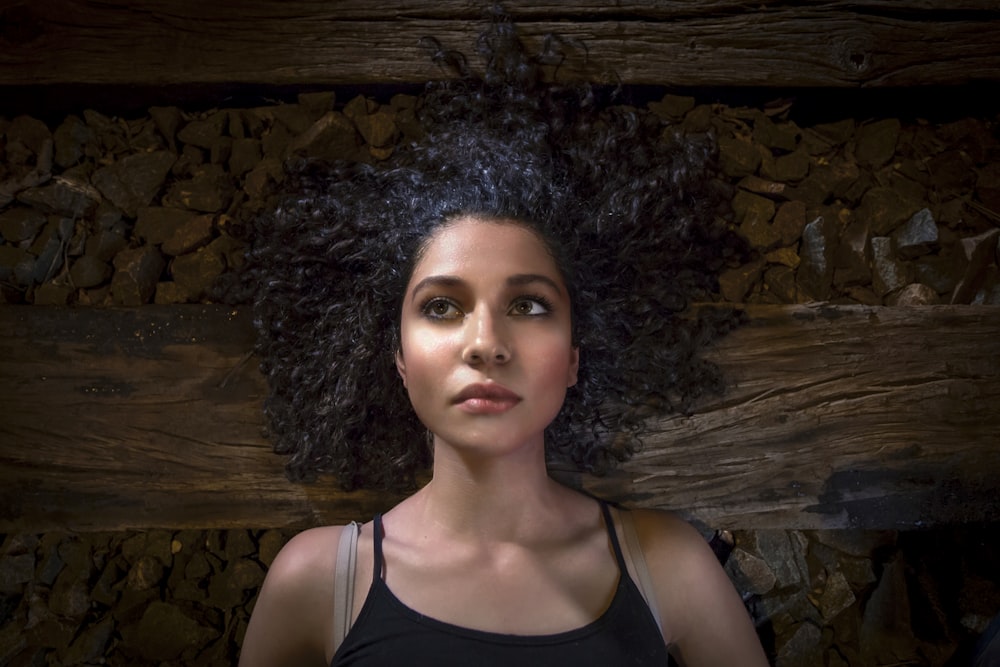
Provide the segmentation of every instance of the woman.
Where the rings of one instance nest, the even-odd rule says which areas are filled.
[[[487,74],[434,85],[424,98],[428,135],[382,167],[303,165],[288,187],[294,193],[260,229],[253,270],[261,286],[257,302],[261,355],[271,389],[267,410],[278,451],[290,454],[289,473],[295,479],[330,470],[347,486],[400,484],[430,461],[432,480],[391,510],[360,528],[350,631],[339,645],[334,640],[334,606],[339,526],[313,529],[294,537],[276,558],[260,593],[244,642],[241,664],[423,665],[664,665],[669,653],[686,665],[763,665],[767,663],[742,604],[702,536],[671,514],[650,510],[618,511],[550,479],[546,466],[555,460],[598,471],[634,452],[649,415],[683,408],[704,389],[718,389],[718,372],[696,356],[705,336],[673,316],[708,288],[730,245],[712,215],[715,204],[705,144],[660,138],[662,128],[645,125],[624,108],[600,108],[591,89],[541,84],[535,60],[524,54],[510,26],[500,22],[482,38]],[[625,518],[633,522],[652,583],[644,596],[621,536]]]

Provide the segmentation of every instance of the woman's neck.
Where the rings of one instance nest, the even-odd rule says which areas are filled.
[[[553,517],[574,493],[550,478],[546,470],[543,446],[529,447],[495,456],[489,456],[461,451],[440,442],[436,444],[432,479],[414,498],[424,521],[430,522],[444,530],[489,540],[519,540],[538,530],[544,530],[545,519]]]

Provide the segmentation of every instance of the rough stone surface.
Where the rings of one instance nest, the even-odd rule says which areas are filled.
[[[114,262],[115,272],[112,278],[111,289],[115,302],[122,305],[135,306],[148,303],[155,291],[157,282],[165,266],[165,261],[157,249],[150,245],[132,250],[125,250],[116,255]]]
[[[902,259],[912,259],[929,253],[938,242],[938,229],[932,213],[925,207],[912,216],[909,221],[896,231],[893,235],[897,251]]]
[[[834,267],[834,258],[837,246],[837,232],[833,221],[821,216],[806,225],[803,231],[800,253],[801,263],[798,269],[798,287],[813,300],[824,300],[829,297],[833,283]]]
[[[135,217],[137,211],[140,207],[149,206],[163,185],[167,174],[177,157],[168,151],[159,151],[151,153],[142,153],[128,156],[109,166],[98,169],[93,176],[93,183],[103,196],[131,217]]]

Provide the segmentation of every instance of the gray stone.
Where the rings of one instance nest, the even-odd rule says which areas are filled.
[[[953,304],[970,304],[984,281],[986,268],[993,262],[998,248],[998,239],[1000,239],[1000,229],[993,229],[975,236],[961,239],[960,244],[961,256],[965,261],[965,270],[960,280],[954,289],[949,302]]]
[[[19,654],[27,648],[28,641],[22,628],[22,624],[13,619],[0,625],[0,664],[5,665],[14,665],[13,659]],[[29,661],[22,664],[31,664]],[[44,662],[40,662],[37,664],[44,664]]]
[[[185,567],[184,573],[186,578],[193,581],[199,582],[205,579],[212,574],[212,567],[203,552],[195,552],[188,561]]]
[[[182,114],[180,109],[176,107],[154,107],[149,108],[149,113],[157,129],[166,141],[172,152],[176,152],[176,137],[178,129],[182,122]]]
[[[287,150],[289,155],[301,155],[330,160],[342,159],[347,160],[356,160],[359,154],[360,137],[354,123],[341,112],[331,111],[325,114],[304,132],[289,143]]]
[[[143,555],[133,564],[128,573],[126,579],[126,585],[130,590],[137,591],[143,591],[151,589],[158,586],[163,578],[165,573],[164,565],[157,559],[148,555]]]
[[[35,305],[56,306],[64,306],[68,305],[72,296],[76,291],[73,286],[62,282],[50,281],[38,286],[34,291],[33,302]]]
[[[887,237],[873,237],[871,241],[873,258],[873,287],[876,293],[883,298],[891,292],[901,289],[912,280],[912,272],[909,267],[896,259],[892,240]]]
[[[695,107],[695,97],[666,94],[659,102],[651,102],[647,105],[651,111],[659,117],[666,120],[676,120],[681,118]]]
[[[34,553],[41,543],[38,537],[33,534],[24,534],[14,533],[6,535],[0,550],[0,556],[18,555]]]
[[[897,293],[890,296],[887,300],[887,305],[894,306],[911,306],[932,305],[939,304],[941,301],[937,292],[929,286],[919,283],[910,283],[904,287]]]
[[[906,566],[901,557],[897,556],[884,567],[881,578],[864,607],[860,636],[862,651],[868,664],[908,664],[919,663],[919,657],[913,641],[909,597],[905,573]]]
[[[802,552],[790,541],[788,532],[783,530],[755,530],[753,534],[753,547],[758,555],[766,561],[775,576],[775,582],[778,587],[783,588],[795,586],[808,581],[808,567]]]
[[[739,190],[733,199],[732,206],[737,219],[741,221],[740,232],[747,240],[754,249],[765,251],[777,246],[782,240],[778,230],[770,223],[775,213],[775,206],[773,201],[765,197]]]
[[[807,208],[805,202],[792,200],[781,204],[777,209],[774,216],[773,226],[780,238],[780,245],[785,246],[792,246],[799,243],[806,221],[806,212]]]
[[[310,127],[317,120],[315,108],[298,104],[277,104],[266,108],[271,116],[294,135],[300,134]],[[371,112],[378,106],[373,102],[374,107]]]
[[[777,580],[774,573],[765,560],[737,546],[733,551],[725,567],[738,591],[744,594],[764,595],[773,589]]]
[[[74,286],[78,288],[91,288],[104,283],[111,277],[112,271],[111,265],[93,255],[84,255],[73,262],[69,274]]]
[[[115,303],[120,305],[135,306],[148,303],[155,291],[157,284],[165,266],[165,261],[158,250],[151,246],[144,246],[139,248],[124,250],[114,257],[115,272],[111,282],[111,291]]]
[[[873,564],[871,558],[857,558],[841,556],[838,561],[838,566],[840,571],[848,582],[855,588],[861,588],[877,581],[874,570]]]
[[[226,268],[224,260],[218,254],[203,248],[195,252],[175,257],[170,265],[170,271],[174,281],[191,296],[197,298],[207,292]]]
[[[211,149],[222,136],[228,125],[228,112],[220,111],[211,114],[207,118],[192,120],[177,132],[177,139],[184,143],[207,149]]]
[[[956,192],[971,189],[976,183],[977,175],[975,167],[970,158],[964,151],[952,149],[944,151],[934,156],[927,162],[926,166],[935,187],[941,191],[949,191]]]
[[[171,234],[162,242],[161,249],[166,255],[175,256],[189,253],[208,244],[212,240],[214,225],[214,215],[210,214],[196,216],[188,219],[175,228]]]
[[[125,232],[123,228],[114,228],[110,229],[102,229],[88,238],[84,248],[85,255],[102,262],[110,262],[117,253],[127,248],[128,242],[125,237]]]
[[[916,213],[901,227],[892,235],[900,257],[904,259],[912,259],[929,253],[938,242],[938,231],[936,223],[930,209],[924,208]]]
[[[243,189],[252,200],[261,200],[268,194],[275,184],[281,183],[284,178],[284,171],[280,160],[272,159],[263,159],[245,176]]]
[[[834,258],[837,246],[837,231],[833,221],[828,221],[825,216],[821,216],[806,225],[803,231],[800,252],[801,261],[797,274],[797,279],[800,290],[814,300],[825,300],[829,298],[832,286],[834,269]]]
[[[928,255],[915,260],[912,265],[916,281],[930,287],[939,295],[950,294],[959,282],[961,278],[965,262],[955,257],[953,252],[936,255]]]
[[[232,153],[233,139],[229,137],[219,137],[209,151],[209,162],[215,165],[228,165]]]
[[[0,236],[10,243],[16,244],[34,239],[44,227],[47,221],[46,216],[34,208],[19,206],[15,206],[0,213]]]
[[[227,561],[234,561],[240,558],[248,556],[256,552],[257,548],[247,530],[231,529],[227,534],[225,552]]]
[[[90,596],[94,601],[109,607],[115,604],[118,598],[117,586],[122,579],[124,568],[127,564],[123,557],[118,557],[105,564],[100,575],[90,591]]]
[[[380,148],[389,146],[397,140],[400,133],[395,123],[393,113],[385,110],[380,110],[374,113],[360,116],[354,118],[354,123],[365,142],[371,146]]]
[[[124,125],[119,119],[113,119],[92,109],[85,109],[82,114],[85,122],[97,137],[99,154],[100,159],[111,159],[131,150]]]
[[[19,115],[12,120],[5,132],[7,142],[17,142],[23,145],[36,155],[40,154],[44,149],[46,143],[52,141],[52,134],[46,124],[40,120],[27,115]]]
[[[824,620],[829,622],[854,604],[857,600],[844,574],[839,571],[834,571],[828,576],[822,593],[820,597],[818,607]]]
[[[775,296],[776,300],[781,303],[789,304],[798,302],[798,294],[794,271],[792,267],[781,265],[769,267],[765,272],[763,278],[763,285],[765,290]]]
[[[255,561],[246,558],[242,558],[228,563],[224,569],[211,577],[208,588],[209,597],[208,601],[210,605],[221,609],[228,610],[244,604],[262,582],[265,574],[263,568]]]
[[[175,182],[164,197],[162,201],[165,206],[181,207],[203,212],[213,213],[225,211],[232,199],[233,187],[228,174],[221,165],[202,165],[194,170],[190,179]]]
[[[986,270],[982,286],[977,292],[972,301],[973,305],[1000,305],[1000,270],[995,266],[988,266]]]
[[[885,236],[911,218],[921,207],[916,203],[905,198],[893,189],[881,187],[873,187],[864,194],[860,205],[855,213],[857,219],[867,223],[875,236]]]
[[[59,219],[50,218],[48,225],[32,246],[32,250],[37,253],[37,259],[31,275],[31,281],[37,284],[43,283],[55,277],[62,268],[66,257],[66,249],[73,235],[74,227],[73,220],[67,218]]]
[[[804,150],[798,150],[789,154],[780,156],[769,162],[764,160],[761,165],[761,174],[766,178],[785,183],[797,183],[808,175],[811,163],[809,154]]]
[[[86,627],[72,643],[62,657],[61,664],[66,665],[89,664],[100,664],[104,662],[105,652],[111,639],[114,629],[114,619],[109,615],[96,624]]]
[[[871,267],[872,259],[872,250],[869,238],[869,227],[865,221],[854,220],[842,231],[835,256],[834,283],[839,287],[870,283],[872,275]]]
[[[229,170],[233,176],[240,178],[252,169],[260,160],[262,155],[260,142],[253,138],[242,138],[233,140],[232,149],[228,163]]]
[[[761,162],[761,155],[756,148],[750,141],[737,137],[721,137],[719,141],[719,158],[721,169],[727,176],[738,178],[755,173]]]
[[[762,257],[739,267],[728,269],[722,272],[719,277],[719,284],[720,292],[724,300],[731,303],[742,303],[761,276],[766,262]]]
[[[766,115],[761,113],[754,118],[753,138],[758,143],[771,149],[775,149],[789,154],[796,149],[800,132],[799,128],[790,122],[775,123]]]
[[[137,210],[142,207],[149,206],[164,184],[165,179],[177,157],[168,151],[157,151],[130,155],[109,166],[97,170],[92,178],[93,183],[102,194],[130,217],[135,217]]]
[[[34,269],[36,257],[23,248],[6,245],[0,245],[0,281],[13,281],[16,285],[26,286],[32,282],[32,276]]]
[[[177,606],[154,600],[146,609],[139,623],[121,628],[123,646],[145,659],[153,662],[177,660],[186,652],[196,655],[211,641],[218,636],[218,632],[212,628],[206,627],[190,616]]]
[[[81,577],[79,572],[75,572],[67,567],[58,577],[49,596],[49,609],[60,616],[77,621],[82,620],[89,610],[91,602],[86,577]]]
[[[856,124],[854,119],[850,118],[844,120],[828,123],[818,124],[811,128],[812,132],[821,137],[831,146],[835,146],[844,144],[854,136],[856,131]]]
[[[224,258],[227,268],[232,269],[238,269],[244,265],[246,258],[247,246],[245,242],[235,238],[227,233],[223,232],[208,245],[208,250]],[[221,226],[226,222],[223,220],[216,226]]]
[[[297,97],[297,101],[300,108],[304,114],[314,121],[332,109],[336,100],[336,94],[332,91],[316,91],[318,92],[300,93]],[[392,98],[394,108],[404,102],[400,101],[409,97],[409,105],[411,109],[417,100],[414,96],[397,94]]]
[[[161,207],[143,207],[137,210],[137,218],[134,230],[134,235],[148,243],[158,245],[170,238],[177,229],[199,215],[183,208]]]
[[[18,194],[18,201],[49,214],[59,215],[79,219],[88,218],[102,200],[101,194],[95,188],[84,182],[56,175],[51,181],[41,187],[27,189]]]
[[[901,130],[901,122],[897,119],[891,118],[863,125],[857,130],[855,155],[861,163],[876,168],[883,166],[892,159]]]
[[[184,287],[173,281],[162,281],[157,284],[153,299],[153,303],[159,305],[165,305],[187,303],[196,299],[198,295],[193,295],[187,291]]]
[[[34,579],[35,561],[35,556],[33,552],[13,555],[6,555],[0,558],[0,593],[19,593],[24,585]]]
[[[778,650],[775,662],[775,667],[815,667],[822,664],[823,648],[821,643],[822,633],[819,627],[809,622],[800,623],[791,636]]]

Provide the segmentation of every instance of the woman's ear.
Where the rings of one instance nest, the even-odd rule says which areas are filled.
[[[579,360],[579,346],[573,346],[571,350],[571,357],[567,375],[567,388],[575,386],[578,380]]]
[[[405,389],[407,385],[406,366],[401,349],[397,349],[395,356],[395,364],[398,372],[402,380]]]

